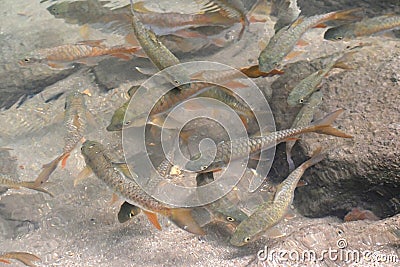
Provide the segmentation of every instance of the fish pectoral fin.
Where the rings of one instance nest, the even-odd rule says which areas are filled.
[[[248,191],[252,193],[256,191],[262,184],[266,178],[266,177],[261,175],[254,170],[252,168],[253,175],[250,181],[249,187]]]
[[[286,220],[290,220],[296,217],[297,216],[293,209],[291,208],[290,207],[284,217]]]
[[[304,20],[304,16],[299,16],[290,26],[290,28],[296,27],[297,25],[301,24]]]
[[[281,232],[278,228],[274,227],[273,227],[269,229],[264,233],[269,237],[272,238],[277,238],[285,236],[286,234]]]
[[[146,75],[147,76],[151,76],[157,73],[158,71],[154,68],[149,68],[135,67],[136,70],[142,74]]]
[[[123,53],[113,53],[110,55],[119,59],[125,60],[127,61],[132,59],[132,55],[127,54]]]
[[[306,181],[302,180],[300,180],[297,184],[296,188],[297,187],[300,187],[308,185],[308,183]]]
[[[87,66],[96,66],[98,65],[98,61],[99,61],[97,57],[93,57],[91,58],[83,58],[76,61],[78,63],[83,64]]]
[[[299,39],[297,43],[295,44],[298,46],[304,46],[302,47],[307,46],[310,44],[308,42],[302,39]]]
[[[69,151],[68,153],[65,153],[62,158],[61,164],[61,168],[64,169],[66,165],[67,159],[68,159],[70,155]]]
[[[61,70],[73,68],[74,67],[73,63],[69,63],[53,62],[49,61],[48,63],[47,61],[47,64],[50,68],[55,69]]]
[[[112,205],[118,201],[119,200],[119,196],[115,193],[114,194],[113,192],[112,197],[110,201],[110,205]]]
[[[131,179],[133,179],[134,178],[131,173],[128,166],[125,162],[112,162],[113,167],[117,168],[123,175]]]
[[[155,213],[144,210],[143,211],[144,213],[152,224],[159,230],[162,230],[161,225],[159,223],[157,216],[157,214]]]
[[[131,45],[137,46],[141,46],[140,45],[134,33],[130,33],[126,35],[125,38],[125,42]]]
[[[293,51],[292,51],[287,55],[286,56],[283,61],[288,61],[293,59],[303,54],[304,52],[305,51],[295,50]]]
[[[83,180],[90,176],[93,172],[90,167],[86,166],[82,171],[80,171],[76,178],[74,180],[74,187],[76,186]]]
[[[171,209],[171,213],[168,217],[172,222],[182,229],[191,233],[200,235],[204,235],[205,233],[204,231],[194,219],[192,216],[191,211],[190,209],[176,208],[178,209]]]
[[[245,84],[238,81],[232,80],[231,81],[225,82],[223,84],[225,87],[235,89],[246,88],[250,87],[249,86]]]

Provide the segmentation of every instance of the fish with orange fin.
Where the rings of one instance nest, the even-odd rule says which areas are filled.
[[[15,189],[19,189],[22,187],[48,194],[49,195],[53,197],[52,193],[42,188],[37,186],[35,182],[31,181],[15,181],[7,177],[2,174],[0,174],[0,185],[9,188]]]
[[[73,150],[79,142],[84,140],[84,136],[86,129],[87,119],[91,118],[91,114],[87,110],[83,94],[77,91],[75,91],[67,95],[65,103],[64,124],[67,131],[66,135],[64,137],[64,144],[63,153],[49,163],[43,165],[42,170],[38,176],[35,180],[35,185],[39,187],[43,184],[48,181],[51,175],[56,169],[60,161],[62,168],[65,168],[67,160]]]
[[[88,41],[83,41],[73,44],[67,44],[50,48],[41,49],[26,57],[19,61],[20,64],[24,66],[36,63],[41,63],[46,64],[52,68],[59,69],[63,69],[73,67],[74,63],[81,63],[87,65],[95,65],[105,56],[110,56],[125,60],[130,60],[136,52],[138,52],[141,48],[137,46],[125,46],[121,45],[108,47],[103,44],[103,40],[86,40]]]
[[[111,189],[130,203],[142,209],[149,219],[157,229],[161,229],[159,222],[158,224],[157,213],[165,216],[173,222],[179,227],[184,230],[192,233],[201,235],[205,234],[204,231],[193,218],[191,214],[191,210],[186,208],[180,208],[172,207],[160,202],[149,195],[132,179],[123,175],[119,169],[114,166],[110,156],[103,145],[97,142],[87,140],[82,144],[81,152],[85,160],[87,167],[101,180]]]
[[[307,17],[301,16],[294,22],[290,25],[282,28],[270,39],[267,45],[260,54],[259,61],[260,70],[264,72],[270,72],[275,69],[281,70],[284,59],[289,59],[295,57],[299,52],[293,50],[297,43],[302,42],[301,38],[308,29],[315,27],[325,27],[324,22],[339,20],[346,21],[350,21],[360,19],[356,14],[361,9],[350,9],[350,10],[331,12],[326,14]]]
[[[10,260],[12,259],[17,260],[21,262],[27,266],[33,267],[36,266],[33,262],[36,261],[41,261],[41,259],[37,256],[33,254],[25,252],[7,252],[5,253],[1,253],[0,256],[0,262],[11,264]]]
[[[345,138],[351,138],[353,137],[331,126],[334,120],[345,110],[339,109],[329,114],[322,119],[314,122],[307,126],[284,130],[268,133],[263,136],[256,136],[248,138],[240,138],[227,141],[223,141],[218,144],[215,153],[214,149],[203,151],[203,154],[199,153],[193,156],[189,162],[185,166],[185,170],[186,170],[198,173],[214,171],[218,171],[224,167],[231,161],[247,158],[249,155],[253,155],[263,150],[265,150],[275,146],[280,143],[290,140],[296,140],[295,137],[301,134],[313,132]]]

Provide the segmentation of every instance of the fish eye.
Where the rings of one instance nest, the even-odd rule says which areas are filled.
[[[126,120],[124,124],[126,125],[130,125],[131,123],[131,121],[129,119],[127,122]]]
[[[131,211],[129,214],[129,218],[131,218],[135,216],[134,211]]]
[[[246,243],[250,242],[251,238],[249,237],[245,237],[243,241]]]
[[[230,222],[234,222],[235,220],[235,219],[229,216],[228,217],[227,215],[226,220]]]
[[[304,103],[304,99],[302,97],[299,101],[300,104],[303,104]]]
[[[200,167],[200,170],[204,171],[205,170],[209,167],[204,165]]]
[[[31,59],[29,58],[24,58],[23,61],[27,63],[31,61]]]
[[[178,80],[174,80],[174,82],[176,85],[180,85],[181,84]]]
[[[336,40],[342,40],[344,38],[342,36],[338,36],[337,35]]]

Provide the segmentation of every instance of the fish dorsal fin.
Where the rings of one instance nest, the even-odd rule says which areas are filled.
[[[211,0],[196,0],[196,1],[201,7],[200,11],[196,13],[200,14],[209,13],[218,12],[222,9],[221,8],[218,4]]]
[[[151,13],[152,11],[148,9],[145,5],[146,3],[144,1],[140,1],[135,3],[134,3],[132,7],[135,12],[144,13]]]
[[[105,39],[102,39],[98,40],[83,40],[76,43],[76,44],[81,45],[87,45],[93,47],[105,47],[104,43]]]

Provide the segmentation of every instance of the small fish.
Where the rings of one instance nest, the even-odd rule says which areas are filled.
[[[200,4],[204,5],[206,7],[205,11],[218,12],[224,16],[231,19],[236,19],[242,24],[242,28],[239,34],[239,38],[240,40],[245,30],[249,26],[249,22],[246,15],[246,11],[242,1],[238,0],[195,0]]]
[[[293,201],[294,196],[294,192],[297,186],[297,184],[307,168],[311,167],[325,158],[325,153],[321,153],[319,149],[310,160],[305,162],[296,169],[280,184],[276,188],[276,192],[273,199],[262,203],[247,219],[240,223],[231,237],[230,243],[235,246],[242,246],[257,239],[267,230],[279,223],[286,215]]]
[[[86,109],[85,101],[82,93],[75,91],[67,95],[65,103],[64,125],[67,131],[66,135],[64,137],[64,144],[63,153],[59,156],[49,163],[43,165],[42,170],[38,176],[35,180],[35,185],[39,187],[43,184],[48,181],[51,175],[56,169],[60,161],[63,169],[66,165],[66,162],[70,154],[77,144],[84,139],[84,134],[86,130],[87,116],[90,116]]]
[[[219,13],[213,13],[201,12],[193,14],[174,13],[174,12],[165,13],[161,13],[153,12],[149,10],[144,6],[146,2],[137,2],[133,4],[133,8],[139,20],[143,23],[145,27],[152,30],[157,36],[174,35],[182,30],[192,29],[200,27],[209,26],[221,26],[228,27],[232,26],[235,22],[234,18],[224,16]]]
[[[301,109],[296,117],[293,122],[291,128],[303,127],[309,125],[313,118],[315,110],[322,102],[322,99],[323,95],[321,91],[318,91],[313,93]],[[291,151],[293,147],[296,142],[295,140],[291,141],[287,141],[286,144],[286,153],[287,161],[289,165],[289,170],[292,171],[296,168],[293,161],[291,157]]]
[[[133,4],[132,0],[131,1],[132,25],[135,36],[141,46],[143,50],[151,61],[159,70],[163,70],[169,67],[174,66],[180,64],[179,60],[164,44],[160,42],[156,35],[152,30],[145,27],[139,19],[136,14],[133,8]],[[180,89],[185,89],[189,81],[189,77],[184,73],[186,72],[182,67],[182,72],[178,74],[176,72],[173,74],[168,73],[168,75],[173,77],[168,77],[175,86],[180,86]]]
[[[17,260],[21,262],[27,266],[33,267],[37,266],[32,262],[35,261],[41,261],[41,259],[37,256],[33,254],[24,252],[8,252],[6,253],[1,253],[0,256],[0,262],[6,263],[8,264],[12,263],[8,260],[12,259]]]
[[[52,68],[59,69],[63,69],[73,67],[74,63],[81,63],[87,65],[96,65],[101,59],[101,57],[108,56],[116,57],[125,60],[131,59],[133,54],[142,48],[135,46],[126,46],[118,45],[120,46],[107,47],[103,44],[103,40],[90,40],[86,41],[82,41],[74,44],[67,44],[55,47],[42,49],[37,51],[32,55],[28,56],[18,62],[23,66],[30,65],[36,63],[41,63],[46,64]]]
[[[270,72],[275,69],[281,70],[282,66],[282,63],[285,58],[289,56],[295,46],[300,40],[303,34],[309,29],[313,27],[325,27],[324,22],[335,20],[353,20],[358,18],[353,14],[360,9],[352,9],[343,11],[333,12],[321,15],[317,15],[306,18],[302,16],[290,25],[282,28],[271,38],[268,44],[260,54],[259,59],[259,67],[262,72]]]
[[[213,156],[215,150],[205,151],[203,156],[201,153],[194,155],[189,162],[185,165],[185,170],[198,173],[205,172],[216,171],[226,166],[230,161],[247,158],[248,156],[273,147],[282,142],[294,139],[294,137],[304,133],[314,132],[322,134],[331,135],[344,138],[351,138],[353,137],[331,126],[334,120],[345,110],[339,109],[329,114],[322,119],[314,122],[308,126],[301,127],[293,129],[288,129],[266,134],[265,136],[259,136],[247,138],[241,138],[229,141],[222,141],[217,145],[215,157]]]
[[[53,194],[52,194],[46,190],[37,186],[35,182],[19,181],[15,181],[6,177],[5,176],[1,174],[0,177],[0,185],[9,188],[15,189],[19,189],[22,187],[48,194],[49,195],[53,197]]]
[[[272,6],[271,15],[275,15],[278,19],[274,26],[275,33],[276,32],[277,32],[284,27],[291,24],[292,23],[297,19],[301,11],[297,3],[297,0],[274,0]]]
[[[140,208],[125,201],[121,206],[119,211],[118,214],[118,221],[121,223],[123,223],[129,220],[140,213],[141,211],[141,209]]]
[[[336,68],[351,69],[344,62],[348,60],[347,58],[351,55],[355,53],[355,51],[346,53],[337,59],[334,59],[322,69],[311,74],[302,80],[293,88],[288,97],[287,102],[290,107],[293,107],[301,105],[307,101],[307,100],[318,88],[323,79],[329,72],[332,68]]]
[[[325,39],[334,41],[337,40],[347,40],[352,39],[363,36],[367,36],[375,34],[384,31],[395,29],[400,27],[400,15],[395,15],[391,14],[370,18],[366,18],[358,22],[343,25],[329,29],[325,32],[324,37]]]
[[[248,216],[244,212],[240,210],[234,202],[232,198],[231,192],[219,199],[211,203],[206,205],[206,208],[210,210],[214,214],[216,218],[221,218],[223,223],[225,223],[229,229],[233,231],[241,221],[245,220]],[[201,173],[197,174],[196,179],[197,187],[203,186],[208,184],[214,181],[213,172],[207,172],[205,173]],[[209,190],[218,190],[218,188],[216,187]]]
[[[134,180],[123,175],[120,170],[114,166],[109,155],[106,152],[104,146],[97,142],[87,140],[82,144],[81,151],[88,168],[92,170],[99,179],[103,181],[106,185],[116,193],[126,199],[132,204],[142,209],[149,219],[156,227],[158,229],[162,229],[158,222],[156,212],[167,217],[179,227],[191,233],[203,235],[205,233],[192,217],[190,209],[169,207],[165,204],[158,201],[146,193]]]
[[[79,142],[84,140],[84,135],[86,131],[87,122],[91,115],[87,110],[83,94],[77,91],[75,91],[67,95],[65,105],[64,125],[67,131],[66,135],[64,137],[64,147],[63,151],[62,168],[64,168],[67,160],[70,154]]]
[[[367,220],[376,221],[381,219],[375,215],[372,211],[366,210],[359,208],[353,208],[352,210],[345,215],[344,220],[345,222],[361,220]]]
[[[191,97],[198,96],[203,93],[207,96],[215,95],[219,94],[220,97],[225,96],[223,97],[230,101],[230,105],[235,105],[235,100],[238,102],[233,93],[222,87],[218,87],[218,89],[208,89],[208,87],[215,85],[205,82],[197,82],[195,83],[190,83],[187,89],[181,90],[175,88],[169,91],[162,97],[159,100],[154,106],[150,114],[149,122],[145,121],[148,107],[154,105],[154,99],[159,98],[159,92],[151,90],[147,90],[143,88],[135,93],[135,98],[142,100],[134,107],[130,107],[128,110],[130,99],[126,102],[114,112],[110,124],[106,127],[107,131],[120,131],[124,127],[138,127],[142,126],[146,123],[154,124],[159,126],[163,125],[163,121],[157,120],[161,117],[155,115],[164,114],[173,107],[185,100]],[[225,92],[209,92],[209,90],[220,90]],[[221,80],[217,79],[212,82],[218,83]]]

